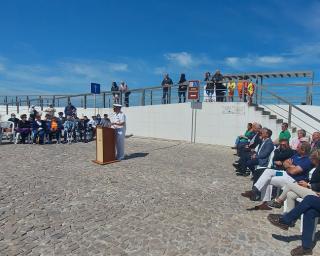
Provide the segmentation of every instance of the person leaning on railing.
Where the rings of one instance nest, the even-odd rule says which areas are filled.
[[[129,107],[129,96],[131,93],[128,88],[128,85],[123,81],[121,81],[120,85],[121,99],[122,102],[122,95],[124,95],[124,103],[125,107]]]
[[[182,73],[180,77],[180,79],[178,83],[179,85],[178,90],[179,104],[180,102],[181,104],[182,100],[181,98],[183,97],[183,102],[184,102],[186,102],[186,97],[187,85],[187,81],[184,73]]]
[[[226,88],[223,83],[223,76],[220,71],[221,70],[217,70],[213,77],[212,76],[212,80],[214,83],[216,91],[216,94],[217,102],[223,102],[224,100],[226,89]]]
[[[161,85],[163,89],[163,93],[162,102],[163,104],[167,104],[171,102],[169,102],[170,96],[170,89],[173,84],[173,82],[167,73],[166,75],[165,73],[164,78],[161,84]]]

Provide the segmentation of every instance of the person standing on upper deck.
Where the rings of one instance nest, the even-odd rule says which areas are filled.
[[[165,73],[164,78],[161,84],[161,85],[163,89],[163,93],[162,102],[163,104],[167,104],[169,103],[171,87],[173,84],[173,82],[167,73],[166,75]]]
[[[181,104],[182,100],[181,98],[183,97],[183,102],[184,102],[186,102],[186,94],[188,87],[188,83],[187,81],[184,73],[182,73],[180,77],[179,84],[178,82],[179,86],[178,90],[179,104],[180,102]]]
[[[213,77],[212,76],[212,80],[215,86],[216,92],[217,103],[218,102],[223,102],[224,100],[226,89],[226,88],[223,84],[223,76],[220,71],[221,70],[216,70],[216,71]]]
[[[126,117],[124,113],[121,110],[122,105],[118,104],[113,104],[113,108],[114,112],[111,118],[111,124],[114,129],[115,129],[116,137],[116,156],[117,160],[121,160],[120,161],[124,159],[125,136],[126,130]]]

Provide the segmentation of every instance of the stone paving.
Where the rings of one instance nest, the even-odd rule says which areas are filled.
[[[246,209],[255,204],[239,196],[241,192],[251,187],[249,177],[236,177],[230,163],[234,160],[233,151],[226,147],[199,144],[195,145],[177,141],[167,141],[132,137],[126,140],[126,151],[129,156],[127,160],[112,165],[100,166],[91,162],[95,157],[95,143],[64,145],[0,145],[0,255],[132,255],[166,255],[170,256],[189,255],[289,255],[291,249],[300,244],[299,237],[299,225],[288,231],[282,231],[268,224],[266,217],[269,212],[248,212]],[[320,254],[319,242],[313,255]]]

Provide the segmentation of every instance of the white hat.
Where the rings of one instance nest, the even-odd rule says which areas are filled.
[[[120,104],[113,104],[114,107],[120,107],[121,109],[122,105]]]

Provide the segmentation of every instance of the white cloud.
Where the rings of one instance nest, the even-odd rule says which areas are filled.
[[[186,52],[182,52],[178,53],[168,53],[164,55],[166,59],[170,61],[179,65],[179,66],[188,68],[195,64],[195,62],[190,54]]]
[[[1,91],[11,91],[11,93],[18,93],[12,89],[26,88],[27,85],[30,85],[30,92],[43,91],[58,91],[65,92],[67,87],[69,91],[79,90],[83,90],[79,88],[86,88],[90,82],[98,82],[109,85],[112,80],[121,80],[121,75],[125,72],[129,72],[128,64],[119,62],[120,63],[97,60],[73,60],[63,61],[45,65],[34,64],[30,65],[26,65],[16,64],[6,60],[4,65],[0,57],[0,75]]]
[[[157,75],[162,75],[167,72],[166,69],[166,67],[157,67],[155,68],[153,73]]]
[[[284,57],[280,56],[259,56],[249,55],[245,57],[229,57],[225,58],[225,65],[238,69],[245,68],[245,69],[251,66],[264,67],[276,66],[285,62],[286,60]]]
[[[242,70],[247,70],[254,67],[286,69],[298,67],[303,67],[320,64],[320,43],[314,43],[312,44],[308,44],[297,46],[293,48],[287,52],[282,53],[278,55],[270,55],[265,56],[255,55],[248,55],[244,57],[236,56],[232,56],[224,58],[224,64],[235,69]]]

